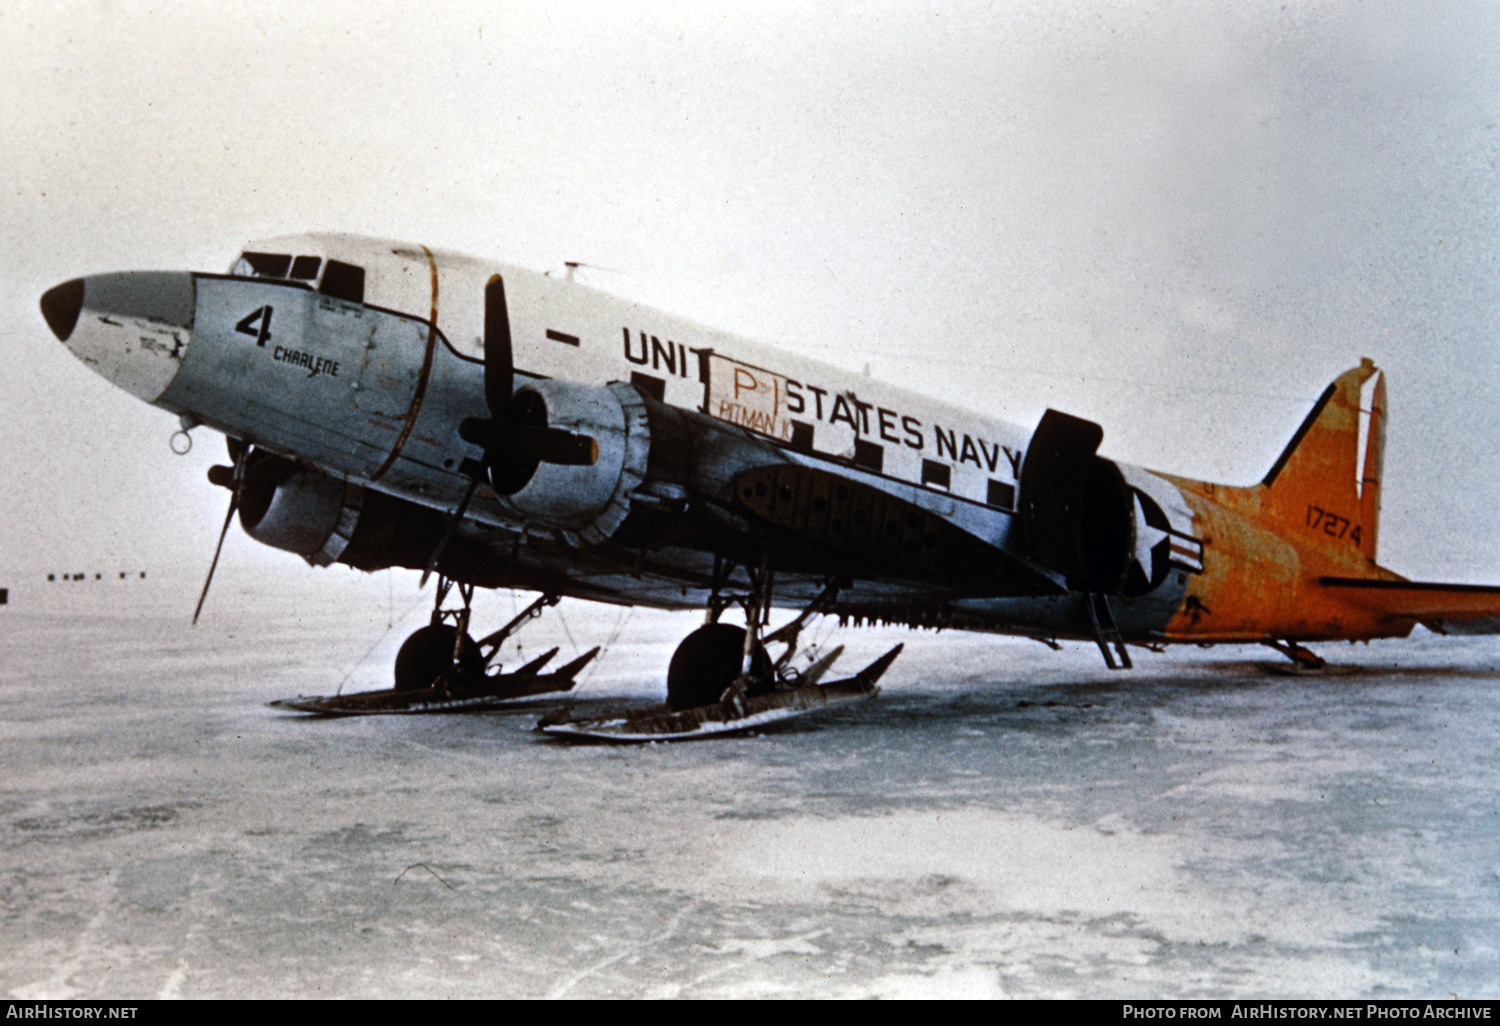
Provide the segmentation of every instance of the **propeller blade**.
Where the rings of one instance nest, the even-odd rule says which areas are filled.
[[[501,276],[493,275],[485,287],[484,340],[484,381],[486,401],[494,422],[504,423],[513,392],[513,361],[512,342],[504,286]]]
[[[487,451],[500,448],[504,440],[504,435],[496,420],[473,417],[463,419],[459,426],[460,437],[465,441]]]
[[[596,440],[590,436],[575,434],[556,428],[519,427],[512,430],[510,439],[516,449],[542,462],[559,465],[578,466],[593,466],[598,460],[598,446]]]
[[[437,565],[442,555],[453,536],[480,482],[480,477],[476,476],[471,479],[463,499],[450,517],[443,536],[440,542],[433,552],[426,565],[419,581],[419,588],[424,587],[427,580]]]
[[[231,452],[235,454],[235,465],[232,470],[232,489],[230,503],[218,539],[213,559],[198,600],[191,623],[195,626],[199,618],[215,573],[225,539],[233,518],[238,509],[243,488],[245,467],[250,453],[250,448],[241,442],[236,453],[235,440],[231,440]],[[209,480],[213,481],[215,476],[211,471]],[[214,467],[212,471],[226,468]]]
[[[500,494],[514,494],[526,485],[540,462],[573,466],[588,466],[598,462],[598,444],[593,438],[546,427],[546,405],[536,393],[523,392],[518,402],[514,396],[514,367],[513,346],[503,279],[494,274],[485,286],[484,335],[484,390],[490,418],[467,418],[458,426],[462,439],[483,449],[492,486]],[[478,482],[476,477],[459,509],[452,517],[443,540],[423,573],[424,583],[457,526]]]
[[[460,437],[485,451],[486,462],[490,469],[492,483],[499,494],[513,494],[529,481],[539,462],[576,466],[591,466],[598,461],[598,446],[595,438],[541,425],[519,425],[504,429],[494,420],[467,417],[459,426]]]
[[[231,497],[231,502],[220,533],[212,562],[200,594],[192,619],[192,626],[197,623],[213,578],[220,556],[226,535],[237,507],[237,495]]]

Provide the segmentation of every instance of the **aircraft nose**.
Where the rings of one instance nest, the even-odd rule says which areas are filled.
[[[196,301],[195,280],[190,272],[125,272],[74,279],[49,289],[40,299],[41,313],[51,331],[82,362],[114,384],[151,403],[165,392],[180,366],[190,340]]]
[[[44,319],[59,341],[66,342],[76,325],[83,301],[85,289],[84,279],[79,278],[54,287],[43,294],[40,304]]]

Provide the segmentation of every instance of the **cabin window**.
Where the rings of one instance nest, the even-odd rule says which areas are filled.
[[[297,256],[291,266],[289,277],[298,280],[312,280],[316,278],[322,261],[319,256]]]
[[[881,445],[857,438],[854,449],[854,463],[858,466],[878,473],[883,471],[883,458],[884,450]]]
[[[665,379],[632,371],[630,383],[659,402],[665,402]]]
[[[811,453],[813,449],[814,428],[811,423],[796,421],[791,422],[792,431],[790,441],[793,451],[804,453]]]
[[[987,504],[1007,510],[1014,510],[1015,489],[1012,484],[993,480],[988,480]]]
[[[285,278],[293,258],[288,254],[276,254],[247,251],[243,253],[231,273],[274,278]]]
[[[362,303],[364,299],[365,268],[330,259],[326,264],[319,290],[324,295],[354,303]]]
[[[921,483],[946,489],[951,488],[951,468],[943,463],[928,459],[922,459]]]

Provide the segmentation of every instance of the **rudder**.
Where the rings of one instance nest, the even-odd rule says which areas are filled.
[[[1386,406],[1386,390],[1385,375],[1380,373],[1375,383],[1369,415],[1370,421],[1366,435],[1366,446],[1361,477],[1361,518],[1363,529],[1361,548],[1364,555],[1373,563],[1376,558],[1376,547],[1381,499],[1381,482],[1383,475],[1383,459],[1385,440]]]

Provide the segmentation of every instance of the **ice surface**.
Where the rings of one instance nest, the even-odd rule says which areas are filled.
[[[1365,669],[1327,678],[1269,676],[1251,663],[1275,654],[1228,650],[1139,654],[1136,672],[1109,674],[1091,646],[1054,653],[1032,643],[948,633],[838,631],[847,671],[906,641],[880,695],[757,737],[631,747],[561,744],[529,731],[545,701],[497,714],[314,720],[265,709],[273,697],[385,686],[396,646],[427,614],[409,579],[327,570],[266,582],[220,580],[199,628],[188,627],[196,580],[20,588],[0,614],[0,838],[0,990],[13,997],[288,996],[1495,996],[1500,993],[1500,720],[1494,695],[1500,642],[1428,637],[1364,646],[1319,646],[1324,656]],[[659,700],[667,657],[698,618],[566,602],[520,635],[526,654],[561,644],[559,659],[609,643],[580,686],[579,707]],[[506,592],[479,599],[478,630],[503,621],[516,601]]]

